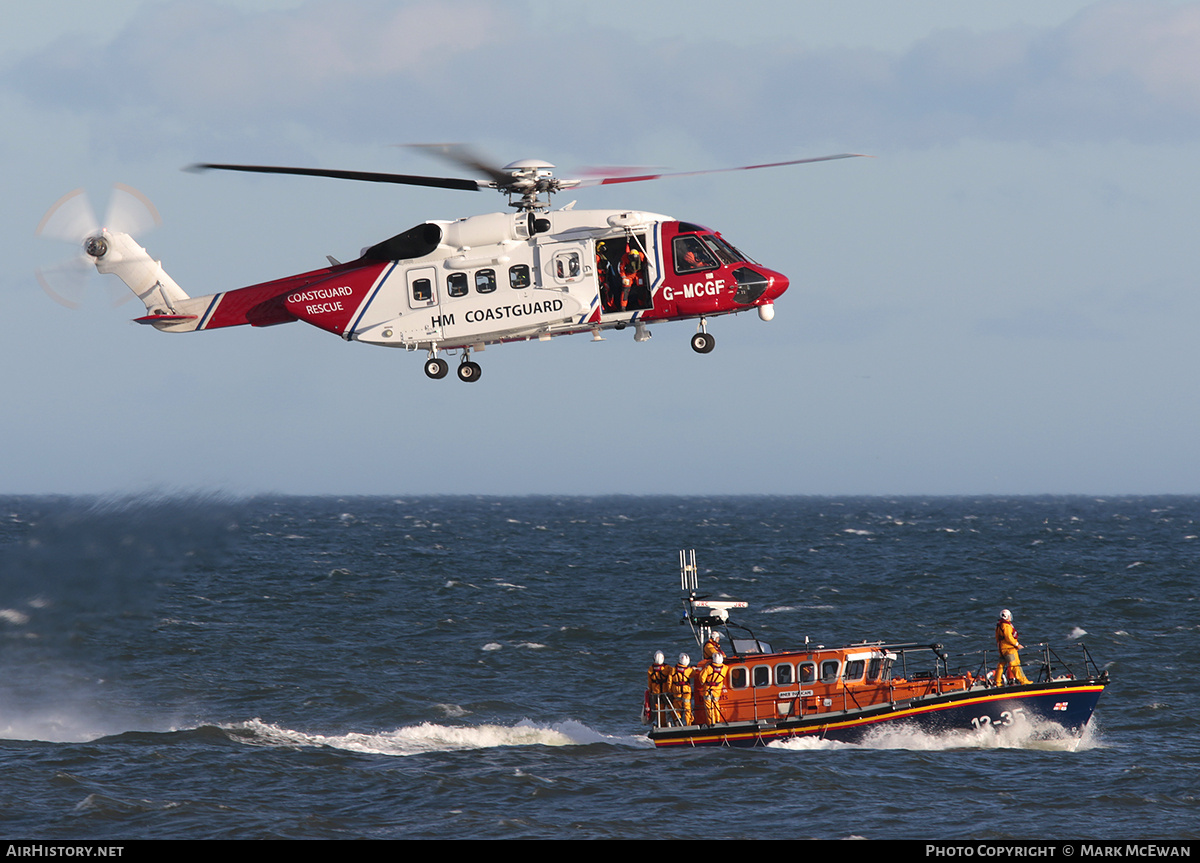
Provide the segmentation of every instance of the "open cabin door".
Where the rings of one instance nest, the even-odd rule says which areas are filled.
[[[653,264],[646,246],[644,233],[636,233],[599,240],[596,245],[596,265],[600,294],[602,313],[606,315],[629,313],[652,308],[651,286],[654,282],[652,270]]]

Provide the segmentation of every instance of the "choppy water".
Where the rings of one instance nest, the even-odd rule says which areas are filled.
[[[1198,707],[1200,498],[316,498],[104,501],[0,497],[0,828],[9,838],[849,838],[1200,838]],[[860,747],[811,741],[760,750],[655,751],[644,739],[638,716],[649,656],[689,648],[679,615],[676,549],[696,547],[703,589],[750,602],[744,622],[775,645],[882,638],[942,641],[951,650],[987,647],[999,608],[1012,608],[1024,643],[1085,644],[1114,678],[1083,741],[1050,741],[980,735],[933,738],[894,730]]]

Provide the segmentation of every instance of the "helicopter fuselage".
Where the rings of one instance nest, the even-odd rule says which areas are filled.
[[[710,229],[662,215],[635,211],[565,209],[542,214],[496,213],[449,221],[428,221],[363,251],[359,259],[277,280],[204,297],[177,298],[137,320],[167,332],[194,331],[240,325],[265,326],[299,320],[354,342],[426,352],[434,362],[439,351],[461,350],[466,363],[469,352],[497,342],[547,338],[573,333],[634,326],[645,339],[645,323],[695,318],[702,321],[692,347],[699,352],[711,350],[712,341],[703,328],[706,318],[756,309],[764,320],[771,320],[774,300],[789,288],[786,276],[755,263]]]

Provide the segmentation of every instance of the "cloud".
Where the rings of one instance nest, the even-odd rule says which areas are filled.
[[[966,138],[1037,143],[1126,140],[1145,142],[1192,140],[1200,133],[1200,7],[1149,2],[1098,3],[1058,27],[937,31],[901,53],[860,48],[808,49],[786,36],[786,26],[751,49],[713,41],[697,42],[678,30],[631,39],[621,31],[592,23],[575,31],[539,32],[529,8],[516,3],[458,0],[437,4],[321,1],[286,10],[254,13],[196,2],[154,5],[115,39],[102,46],[62,43],[24,58],[0,78],[37,104],[88,113],[100,136],[192,142],[215,134],[279,136],[298,128],[348,141],[393,141],[514,135],[551,145],[568,141],[623,157],[620,147],[646,127],[745,155],[745,136],[754,136],[757,151],[784,152],[830,141],[861,148],[940,146]]]

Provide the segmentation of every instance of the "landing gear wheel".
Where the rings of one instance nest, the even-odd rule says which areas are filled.
[[[705,332],[697,332],[691,338],[691,347],[696,353],[706,354],[712,351],[715,346],[715,337]]]
[[[481,368],[476,362],[468,361],[460,364],[457,370],[457,374],[460,380],[464,382],[476,382],[481,375]]]
[[[444,360],[440,358],[434,358],[426,361],[424,367],[425,374],[432,379],[442,379],[448,374],[448,363]]]

